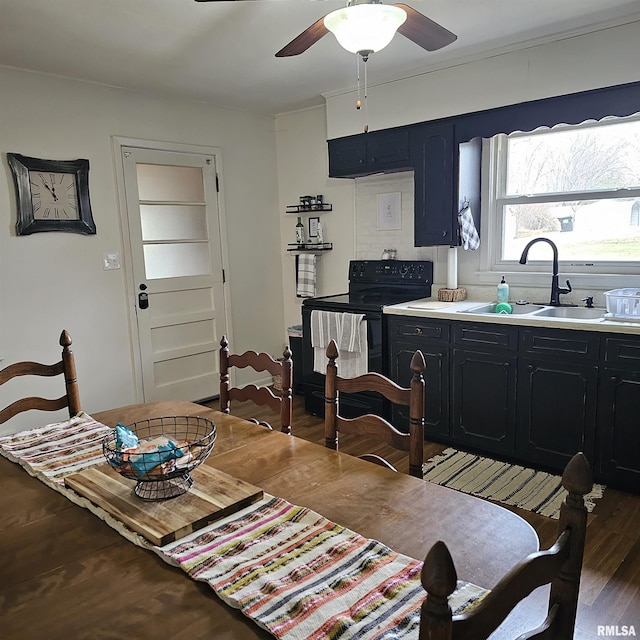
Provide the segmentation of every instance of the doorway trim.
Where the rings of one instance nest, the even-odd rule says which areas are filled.
[[[228,264],[226,217],[224,190],[222,150],[218,147],[141,139],[118,136],[111,136],[116,184],[124,274],[131,362],[133,370],[135,404],[144,401],[142,369],[136,317],[137,289],[134,276],[128,212],[126,199],[124,166],[122,158],[123,147],[133,147],[141,149],[192,154],[212,155],[216,157],[216,168],[218,187],[218,208],[221,244],[220,249],[224,280],[223,292],[225,309],[224,318],[227,329],[227,338],[232,344],[233,332],[230,322],[230,284]]]

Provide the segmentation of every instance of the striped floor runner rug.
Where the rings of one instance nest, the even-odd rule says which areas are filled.
[[[560,506],[566,494],[566,490],[561,486],[561,477],[516,465],[502,462],[449,448],[438,455],[428,460],[423,466],[425,480],[480,497],[487,498],[557,519],[559,515]],[[585,496],[586,509],[591,512],[595,506],[594,500],[603,497],[604,485],[594,485],[593,491]]]

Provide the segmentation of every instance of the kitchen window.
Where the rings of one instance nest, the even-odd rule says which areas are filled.
[[[614,117],[578,125],[560,125],[524,133],[500,134],[491,139],[489,146],[488,199],[481,250],[484,270],[502,272],[518,265],[517,270],[546,271],[550,256],[549,245],[540,242],[531,248],[527,265],[517,264],[524,246],[534,237],[547,237],[557,244],[561,271],[565,274],[640,274],[640,116],[626,118]]]

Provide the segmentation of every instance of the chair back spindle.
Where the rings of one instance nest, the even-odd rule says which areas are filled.
[[[279,415],[280,423],[280,430],[284,433],[291,434],[292,412],[292,385],[293,367],[292,354],[288,346],[284,348],[282,360],[276,360],[268,353],[249,350],[241,354],[232,354],[229,349],[229,344],[227,338],[223,336],[220,343],[220,410],[226,413],[230,413],[231,401],[250,401],[259,406],[268,406],[274,413]],[[280,395],[276,395],[269,387],[250,384],[243,387],[232,387],[230,383],[230,367],[243,368],[249,367],[257,372],[267,372],[274,376],[280,376],[282,391]],[[272,428],[268,422],[253,420],[251,420],[266,427]]]
[[[352,378],[343,378],[339,376],[337,363],[339,352],[335,340],[331,340],[326,351],[328,360],[325,383],[325,444],[328,448],[339,449],[339,432],[352,433],[387,443],[398,449],[409,453],[410,475],[423,478],[424,444],[424,383],[425,360],[421,351],[415,351],[411,361],[412,380],[408,388],[402,387],[379,373],[368,373]],[[401,432],[383,417],[369,414],[355,418],[346,418],[340,415],[339,400],[339,393],[355,393],[364,391],[376,392],[394,404],[409,407],[409,434]],[[388,462],[376,455],[368,454],[361,457],[394,469]]]
[[[66,330],[63,330],[60,336],[59,343],[62,348],[61,360],[51,365],[47,365],[30,361],[17,362],[0,370],[0,386],[19,376],[32,376],[51,377],[60,375],[64,376],[65,394],[55,399],[50,399],[34,396],[17,399],[0,411],[0,424],[4,423],[18,414],[30,410],[55,411],[68,407],[70,417],[77,415],[81,410],[81,404],[74,355],[71,349],[72,340]]]

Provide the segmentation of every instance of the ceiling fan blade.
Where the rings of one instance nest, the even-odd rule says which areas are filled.
[[[299,55],[305,51],[318,41],[329,32],[324,23],[324,15],[274,55],[277,57],[283,57]]]
[[[456,35],[445,28],[406,4],[395,4],[394,6],[398,7],[406,11],[407,15],[406,21],[398,28],[398,32],[421,47],[429,51],[434,51],[449,45],[457,39]]]

